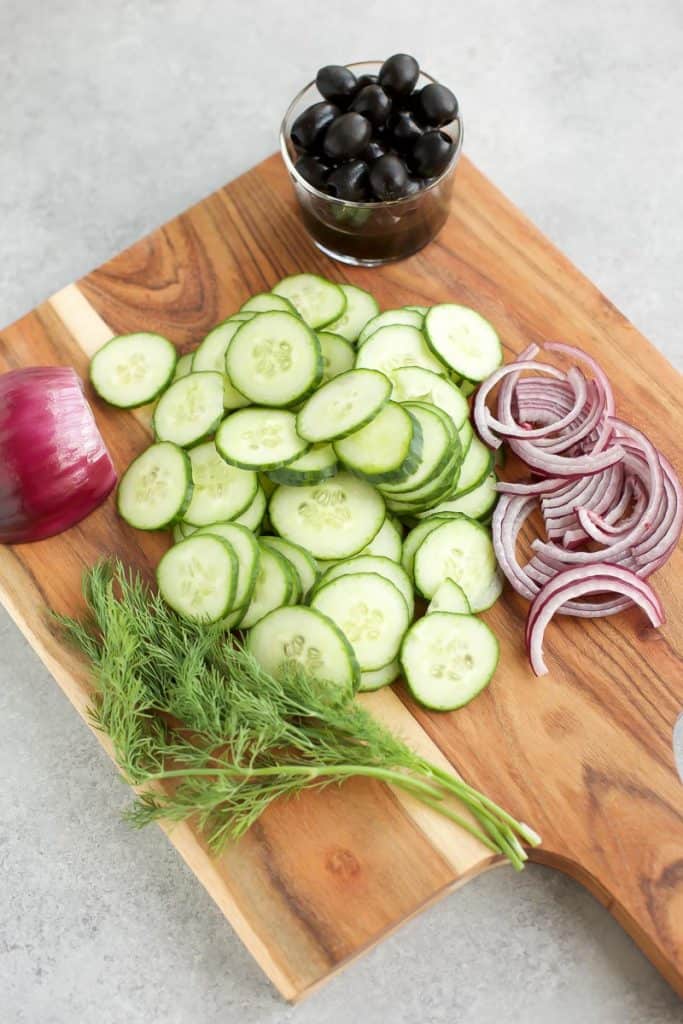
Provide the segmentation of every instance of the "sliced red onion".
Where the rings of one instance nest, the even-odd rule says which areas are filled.
[[[34,367],[10,371],[0,376],[0,543],[11,544],[39,540],[66,530],[92,512],[109,494],[116,482],[116,473],[76,373],[69,367]]]
[[[594,376],[599,383],[605,395],[607,416],[613,417],[615,410],[615,401],[610,381],[597,361],[580,349],[560,342],[546,342],[543,350],[560,352],[571,357],[579,362],[585,363],[591,370]]]
[[[527,621],[526,637],[532,668],[537,676],[547,674],[548,670],[543,657],[543,639],[546,627],[554,615],[570,600],[580,598],[589,594],[611,592],[619,594],[641,607],[655,629],[663,623],[664,615],[660,600],[650,586],[633,573],[608,563],[597,563],[588,575],[584,570],[567,570],[554,577],[539,591],[532,603]]]

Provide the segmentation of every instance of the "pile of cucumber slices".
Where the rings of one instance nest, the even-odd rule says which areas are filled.
[[[411,306],[381,312],[369,292],[309,274],[297,274],[280,281],[271,292],[256,295],[209,333],[194,351],[179,357],[170,341],[152,333],[129,334],[112,339],[92,358],[90,376],[97,394],[116,407],[129,408],[153,402],[154,443],[129,466],[118,487],[118,511],[125,521],[142,531],[172,528],[175,542],[157,566],[158,586],[165,600],[183,617],[247,631],[246,646],[266,669],[276,674],[286,662],[348,689],[375,690],[403,675],[416,700],[433,709],[453,709],[470,701],[490,680],[498,659],[498,644],[489,627],[475,616],[500,596],[501,582],[487,525],[496,497],[493,456],[473,433],[466,396],[502,363],[501,345],[493,327],[475,311],[461,305]],[[414,621],[415,592],[429,602],[426,614]]]

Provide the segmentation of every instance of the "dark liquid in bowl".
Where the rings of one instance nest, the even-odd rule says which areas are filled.
[[[313,240],[329,253],[355,262],[395,260],[409,256],[424,247],[440,231],[448,215],[453,181],[452,174],[437,185],[399,204],[371,204],[342,206],[311,195],[299,186],[297,190],[303,220]]]

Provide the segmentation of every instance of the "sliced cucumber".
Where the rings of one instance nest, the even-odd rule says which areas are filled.
[[[360,678],[359,668],[351,646],[339,628],[325,615],[310,608],[298,606],[278,609],[264,616],[251,631],[247,640],[247,648],[265,670],[276,678],[284,671],[300,669],[316,679],[328,682],[341,690],[351,693],[357,689]]]
[[[356,361],[356,368],[374,369],[390,377],[393,384],[393,372],[401,367],[410,366],[419,366],[437,373],[445,373],[445,368],[432,353],[429,349],[420,330],[413,326],[399,324],[381,327],[371,335],[357,352]]]
[[[90,363],[90,380],[96,393],[110,404],[120,408],[133,408],[152,402],[167,386],[173,378],[177,362],[177,352],[172,343],[160,335],[146,332],[115,336],[95,353]]]
[[[373,539],[359,554],[366,555],[371,555],[388,558],[397,563],[401,563],[402,543],[402,535],[396,522],[387,517],[379,531]]]
[[[316,592],[333,580],[341,576],[374,573],[388,579],[397,588],[404,598],[411,620],[414,613],[414,595],[411,581],[403,567],[390,559],[380,556],[360,555],[342,561],[327,569],[316,585]]]
[[[224,322],[229,322],[242,323],[247,322],[252,319],[257,314],[253,311],[240,310],[232,315]]]
[[[494,473],[489,473],[480,483],[460,497],[441,503],[434,511],[449,511],[461,513],[473,518],[481,520],[487,516],[495,505],[498,497],[496,488],[497,480]]]
[[[489,532],[479,523],[464,516],[457,517],[441,524],[422,540],[415,554],[414,565],[414,577],[417,588],[428,600],[433,597],[441,583],[446,579],[451,579],[462,588],[474,613],[490,605],[490,592],[497,575],[497,564]]]
[[[372,483],[379,483],[404,480],[413,473],[418,466],[422,451],[422,434],[419,421],[403,406],[389,401],[370,423],[348,436],[334,442],[334,449],[339,459],[353,472],[359,474]]]
[[[366,672],[361,672],[360,679],[359,692],[372,692],[392,683],[400,676],[401,670],[399,661],[396,659],[387,665],[377,670]]]
[[[467,307],[454,304],[443,304],[432,307],[425,317],[424,328],[428,344],[440,360],[458,374],[472,381],[481,381],[488,377],[502,364],[503,358],[500,340],[493,326],[478,313]]]
[[[177,362],[172,380],[174,381],[182,378],[190,373],[192,369],[193,360],[194,356],[194,352],[187,352],[179,357]]]
[[[418,313],[424,317],[428,311],[430,307],[422,305],[407,305],[401,308]]]
[[[258,572],[260,560],[260,551],[258,543],[249,529],[235,523],[216,523],[201,528],[196,531],[195,536],[210,535],[219,537],[227,541],[232,547],[237,558],[238,570],[232,604],[235,609],[245,608],[250,602]]]
[[[262,292],[251,296],[241,307],[240,312],[244,313],[246,312],[257,313],[275,311],[287,312],[298,316],[296,309],[289,300],[272,292]]]
[[[493,453],[482,443],[478,437],[474,436],[463,461],[457,485],[457,495],[461,496],[479,486],[490,473],[493,465]]]
[[[384,375],[374,370],[360,370],[354,369],[338,376],[317,390],[306,402],[297,415],[297,430],[300,436],[312,442],[323,442],[342,438],[358,430],[375,417],[389,399],[392,384]]]
[[[190,458],[180,447],[168,442],[160,442],[150,446],[129,465],[120,482],[117,495],[117,506],[119,514],[125,521],[138,529],[147,530],[163,529],[183,517],[191,501],[193,488]]]
[[[371,335],[384,326],[406,325],[421,329],[424,316],[412,310],[400,308],[385,311],[376,315],[368,321],[361,331],[358,338],[358,347],[360,348]]]
[[[461,614],[471,614],[471,609],[465,593],[460,586],[450,579],[445,579],[438,587],[427,608],[427,614],[440,611]]]
[[[162,558],[157,569],[157,580],[160,592],[165,601],[180,615],[193,621],[210,623],[219,621],[232,610],[238,573],[238,561],[232,546],[226,541],[214,535],[199,536],[195,535],[171,547]]]
[[[277,533],[307,549],[317,559],[335,560],[357,554],[376,536],[385,518],[385,505],[379,493],[369,484],[343,471],[331,479],[303,487],[279,486],[270,499],[269,513],[272,524]]]
[[[470,421],[468,418],[458,430],[463,457],[463,460],[468,452],[475,434]]]
[[[462,378],[459,383],[458,386],[461,392],[466,398],[473,394],[477,387],[477,382],[472,381]]]
[[[310,327],[316,329],[327,325],[339,319],[345,311],[347,302],[345,294],[338,285],[319,276],[307,273],[301,273],[284,278],[272,289],[274,293],[287,299]]]
[[[434,612],[415,622],[406,634],[401,647],[400,660],[406,682],[414,698],[423,706],[436,710],[454,710],[468,703],[486,686],[492,677],[499,659],[499,647],[497,639],[485,623],[471,615],[461,615],[445,612]]]
[[[225,408],[230,410],[244,407],[249,404],[249,400],[234,388],[226,373],[226,354],[232,339],[240,326],[240,321],[227,320],[209,332],[196,350],[193,362],[193,369],[197,371],[209,371],[218,372],[223,375],[223,403]]]
[[[320,344],[315,334],[296,315],[274,311],[258,314],[249,321],[242,324],[232,339],[227,351],[225,364],[228,377],[235,388],[255,404],[276,407],[294,404],[314,389],[320,383],[323,368]]]
[[[359,573],[351,576],[343,575],[332,580],[317,590],[312,599],[311,606],[329,616],[340,628],[354,649],[361,671],[369,671],[381,668],[396,658],[404,635],[410,622],[409,612],[404,599],[398,588],[385,577],[372,573]]]
[[[338,335],[327,331],[318,332],[318,338],[321,348],[323,364],[323,373],[321,383],[324,383],[354,368],[355,352],[350,342]]]
[[[199,527],[192,526],[183,520],[179,520],[173,527],[173,538],[175,543],[190,536],[198,531]]]
[[[468,420],[469,408],[467,402],[457,386],[443,376],[419,366],[407,366],[393,371],[392,376],[394,387],[392,399],[399,402],[418,401],[427,403],[441,409],[451,418],[458,430]]]
[[[377,302],[371,294],[353,285],[342,284],[338,285],[346,297],[346,308],[341,317],[329,324],[328,330],[343,337],[350,342],[356,342],[367,323],[379,313],[379,307]]]
[[[287,410],[252,407],[235,412],[224,420],[216,433],[215,444],[221,456],[230,464],[245,469],[260,471],[276,469],[293,461],[305,453],[310,445],[296,433],[296,416]]]
[[[290,563],[282,554],[268,547],[259,545],[260,551],[259,568],[250,603],[240,625],[244,629],[250,629],[271,611],[288,605],[299,584],[298,580]]]
[[[257,492],[258,481],[255,473],[230,466],[221,458],[213,442],[206,442],[189,450],[194,488],[191,501],[184,514],[184,519],[192,526],[202,526],[217,522],[232,520],[241,514],[252,502]]]
[[[320,573],[317,563],[307,550],[299,545],[280,537],[263,536],[259,539],[261,544],[277,551],[288,560],[299,577],[302,598],[305,599],[316,582]]]
[[[245,510],[232,520],[233,523],[244,526],[255,533],[259,530],[266,511],[267,503],[267,498],[264,488],[259,484],[255,495],[252,501]]]
[[[153,420],[154,431],[159,440],[172,442],[182,447],[188,447],[212,434],[218,426],[224,414],[223,397],[223,375],[215,372],[193,372],[171,384],[161,397],[154,411]]]
[[[459,458],[460,448],[458,436],[452,423],[446,416],[442,416],[439,410],[422,403],[405,403],[400,407],[407,410],[419,424],[422,437],[422,447],[419,461],[415,469],[403,480],[397,483],[387,483],[381,489],[386,493],[400,498],[401,493],[415,491],[439,477],[450,463]]]
[[[411,530],[404,539],[402,555],[402,565],[410,578],[414,580],[414,563],[415,553],[425,537],[442,523],[456,517],[454,513],[446,513],[426,518]]]
[[[304,486],[308,484],[316,483],[334,476],[338,470],[338,462],[336,454],[331,444],[322,444],[312,447],[309,451],[286,466],[269,472],[270,481],[276,484],[283,484],[291,486]]]

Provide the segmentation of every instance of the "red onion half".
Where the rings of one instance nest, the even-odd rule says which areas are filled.
[[[77,374],[69,367],[32,367],[8,372],[0,376],[0,543],[11,544],[39,540],[64,531],[92,512],[108,495],[116,483],[114,466],[97,427]]]
[[[671,465],[640,430],[615,417],[615,402],[610,382],[597,362],[577,348],[559,343],[547,343],[543,350],[562,354],[580,363],[566,372],[537,360],[541,348],[532,344],[514,362],[498,369],[479,389],[474,406],[474,422],[483,441],[494,448],[505,442],[533,474],[526,481],[499,482],[500,497],[492,521],[493,542],[500,567],[515,590],[532,602],[527,623],[527,637],[532,666],[539,675],[546,670],[542,655],[543,632],[554,613],[580,617],[597,617],[614,614],[636,604],[646,611],[654,627],[663,622],[663,613],[653,589],[642,581],[663,565],[673,552],[683,528],[683,491]],[[524,564],[517,555],[517,543],[524,524],[538,507],[541,512],[545,536],[532,541],[533,556]],[[485,401],[500,382],[495,417]]]

